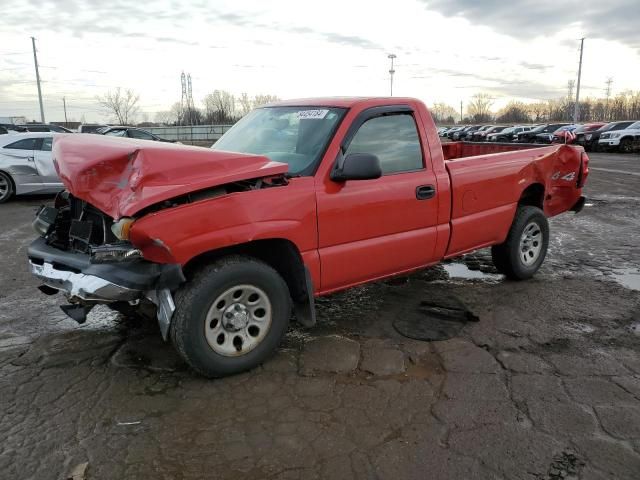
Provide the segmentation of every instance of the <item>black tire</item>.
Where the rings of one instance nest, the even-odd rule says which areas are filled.
[[[494,265],[498,271],[504,274],[509,278],[515,280],[522,280],[530,278],[538,271],[544,260],[548,248],[549,236],[549,225],[546,217],[541,209],[531,206],[520,206],[517,210],[506,240],[503,244],[493,246],[491,252]],[[521,239],[526,228],[528,230],[532,224],[537,225],[541,238],[531,240],[534,246],[540,248],[535,259],[528,265],[523,258],[524,254],[522,250]]]
[[[188,364],[198,373],[206,377],[212,378],[235,374],[251,369],[261,364],[275,352],[287,330],[292,306],[288,287],[280,275],[271,267],[265,263],[251,257],[239,256],[229,256],[196,271],[189,281],[176,292],[174,300],[176,308],[170,330],[171,339],[177,351]],[[205,333],[205,323],[209,310],[220,295],[236,286],[248,284],[257,287],[265,293],[271,305],[271,323],[266,334],[258,344],[246,353],[235,356],[227,356],[215,351],[208,342]],[[225,330],[225,334],[236,335]]]
[[[0,204],[4,203],[10,199],[13,195],[15,190],[12,178],[4,172],[0,172]]]
[[[623,153],[632,153],[633,147],[633,140],[630,138],[623,138],[620,142],[619,147],[619,151]]]

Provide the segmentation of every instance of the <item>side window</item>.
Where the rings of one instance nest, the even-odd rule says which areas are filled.
[[[6,149],[35,150],[38,139],[36,138],[27,138],[29,139],[24,139],[17,141],[3,147]]]
[[[133,138],[149,140],[153,140],[154,138],[152,135],[144,131],[132,129],[130,130],[129,131],[129,136]]]
[[[396,114],[372,118],[365,122],[359,129],[353,138],[345,154],[356,153],[367,153],[377,155],[380,161],[383,174],[411,171],[423,168],[423,161],[421,147],[415,122],[412,116],[408,114]]]
[[[41,147],[41,150],[44,151],[51,151],[52,149],[52,144],[53,138],[51,137],[45,137],[43,140]]]

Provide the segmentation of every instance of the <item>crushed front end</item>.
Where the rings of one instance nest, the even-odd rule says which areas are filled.
[[[185,279],[180,265],[154,263],[144,259],[141,252],[130,243],[122,233],[125,227],[95,207],[65,191],[57,195],[53,207],[41,207],[33,223],[34,229],[41,235],[28,247],[28,256],[31,272],[44,283],[39,289],[46,294],[64,293],[69,303],[61,308],[74,320],[83,323],[89,310],[97,304],[107,304],[116,310],[121,311],[144,305],[154,304],[163,336],[166,340],[172,315],[175,308],[171,294]]]

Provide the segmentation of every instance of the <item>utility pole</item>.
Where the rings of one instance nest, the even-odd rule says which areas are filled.
[[[574,114],[574,123],[577,123],[579,120],[579,97],[580,93],[581,71],[582,67],[583,51],[585,37],[581,38],[580,54],[579,67],[577,83],[576,92],[576,98]]]
[[[182,90],[181,103],[180,114],[179,125],[183,125],[185,118],[185,108],[188,108],[188,99],[187,94],[186,77],[184,71],[181,74],[181,84]]]
[[[463,122],[463,102],[461,99],[460,104],[460,124],[464,123]]]
[[[393,77],[395,72],[394,67],[394,59],[397,58],[395,54],[389,54],[388,57],[391,61],[391,66],[389,71],[390,77],[390,96],[393,96]]]
[[[195,108],[192,95],[192,84],[191,75],[187,73],[187,100],[189,111],[190,126],[194,124],[195,116]]]
[[[35,38],[31,36],[33,51],[35,68],[37,84],[38,93],[39,99],[39,103],[41,118],[41,122],[45,124],[45,119],[41,92],[40,79],[38,65],[36,49],[35,44]]]
[[[571,102],[573,95],[575,85],[575,81],[573,80],[569,80],[567,86],[567,90],[568,94],[567,97],[569,102]]]
[[[64,114],[65,120],[65,127],[68,127],[67,113],[66,104],[66,99],[64,96],[63,99]]]

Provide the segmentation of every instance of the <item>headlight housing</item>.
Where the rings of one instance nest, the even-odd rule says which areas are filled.
[[[127,242],[122,242],[124,243],[101,245],[102,246],[92,247],[90,252],[91,256],[91,262],[99,264],[102,263],[110,263],[126,261],[130,261],[143,258],[141,250],[135,248]]]
[[[129,238],[130,229],[135,220],[134,218],[128,217],[122,217],[117,221],[112,224],[111,229],[114,235],[120,240],[128,240]]]
[[[621,135],[621,133],[612,133],[610,136],[610,138],[619,138]]]

